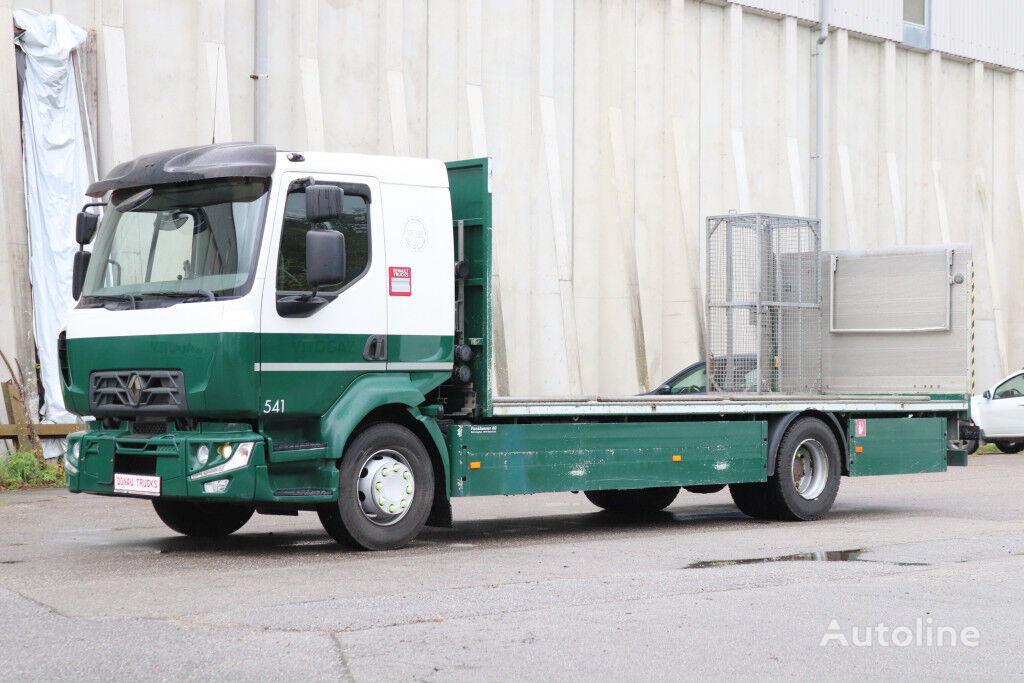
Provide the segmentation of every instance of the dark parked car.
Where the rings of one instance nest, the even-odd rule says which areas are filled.
[[[685,368],[648,394],[653,395],[669,395],[702,394],[707,393],[707,383],[706,360],[701,360]],[[739,354],[734,356],[733,375],[736,384],[749,388],[756,388],[757,359],[755,354]],[[725,489],[725,484],[714,484],[712,485],[699,485],[682,487],[691,493],[712,494]],[[726,367],[724,362],[719,362],[712,373],[717,385],[721,387],[726,376]]]
[[[702,360],[690,365],[647,394],[654,395],[666,395],[699,394],[707,393],[707,384],[706,361]],[[734,358],[733,376],[736,381],[731,383],[752,389],[756,388],[756,381],[757,359],[755,354],[736,354]],[[714,369],[714,376],[715,382],[719,387],[724,384],[726,369],[724,362],[719,362]]]

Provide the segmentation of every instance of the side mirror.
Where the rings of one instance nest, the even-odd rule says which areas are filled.
[[[72,285],[72,296],[76,301],[80,298],[83,288],[88,267],[90,261],[91,253],[84,251],[79,251],[74,254]]]
[[[314,297],[318,288],[322,286],[340,284],[345,280],[346,260],[345,239],[342,233],[332,230],[314,230],[306,231],[306,267],[307,281],[312,288]]]
[[[311,223],[320,223],[335,220],[341,217],[343,210],[344,192],[339,186],[323,184],[319,185],[314,184],[306,187],[305,194],[306,219]]]
[[[90,243],[95,236],[100,216],[97,214],[88,212],[83,210],[77,214],[76,223],[76,240],[79,245],[84,246]]]
[[[983,398],[987,399],[991,399],[991,393],[989,390],[985,390],[983,394]]]
[[[667,383],[658,387],[656,393],[660,395],[669,394],[671,393],[671,386]]]

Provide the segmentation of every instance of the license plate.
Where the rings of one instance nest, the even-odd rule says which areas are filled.
[[[130,474],[114,473],[114,488],[115,492],[139,495],[159,496],[161,479],[159,476],[151,476]]]

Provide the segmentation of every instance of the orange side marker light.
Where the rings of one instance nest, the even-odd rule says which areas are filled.
[[[477,461],[473,461],[469,463],[470,469],[480,469],[481,467],[481,462]]]

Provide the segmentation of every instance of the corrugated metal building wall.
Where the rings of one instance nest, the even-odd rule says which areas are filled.
[[[813,211],[813,49],[816,0],[753,1],[735,4],[689,0],[350,0],[272,2],[269,130],[280,147],[455,158],[485,155],[494,157],[497,265],[511,392],[519,394],[628,393],[649,387],[700,355],[701,251],[704,217],[733,209],[805,214]],[[1008,0],[969,3],[932,0],[932,44],[968,59],[903,46],[902,0],[834,0],[833,33],[826,44],[826,245],[864,247],[965,240],[973,242],[980,272],[979,337],[984,343],[978,381],[987,382],[1024,362],[1024,313],[1017,266],[1024,243],[1024,85],[1018,45],[1023,9]],[[148,151],[210,140],[249,139],[252,134],[253,3],[218,0],[28,0],[24,5],[62,13],[98,35],[100,168]],[[21,200],[16,133],[0,129],[4,216],[14,215]],[[0,267],[0,300],[18,305],[17,256]],[[0,77],[8,120],[17,94],[12,72]],[[14,344],[9,327],[0,345]]]

